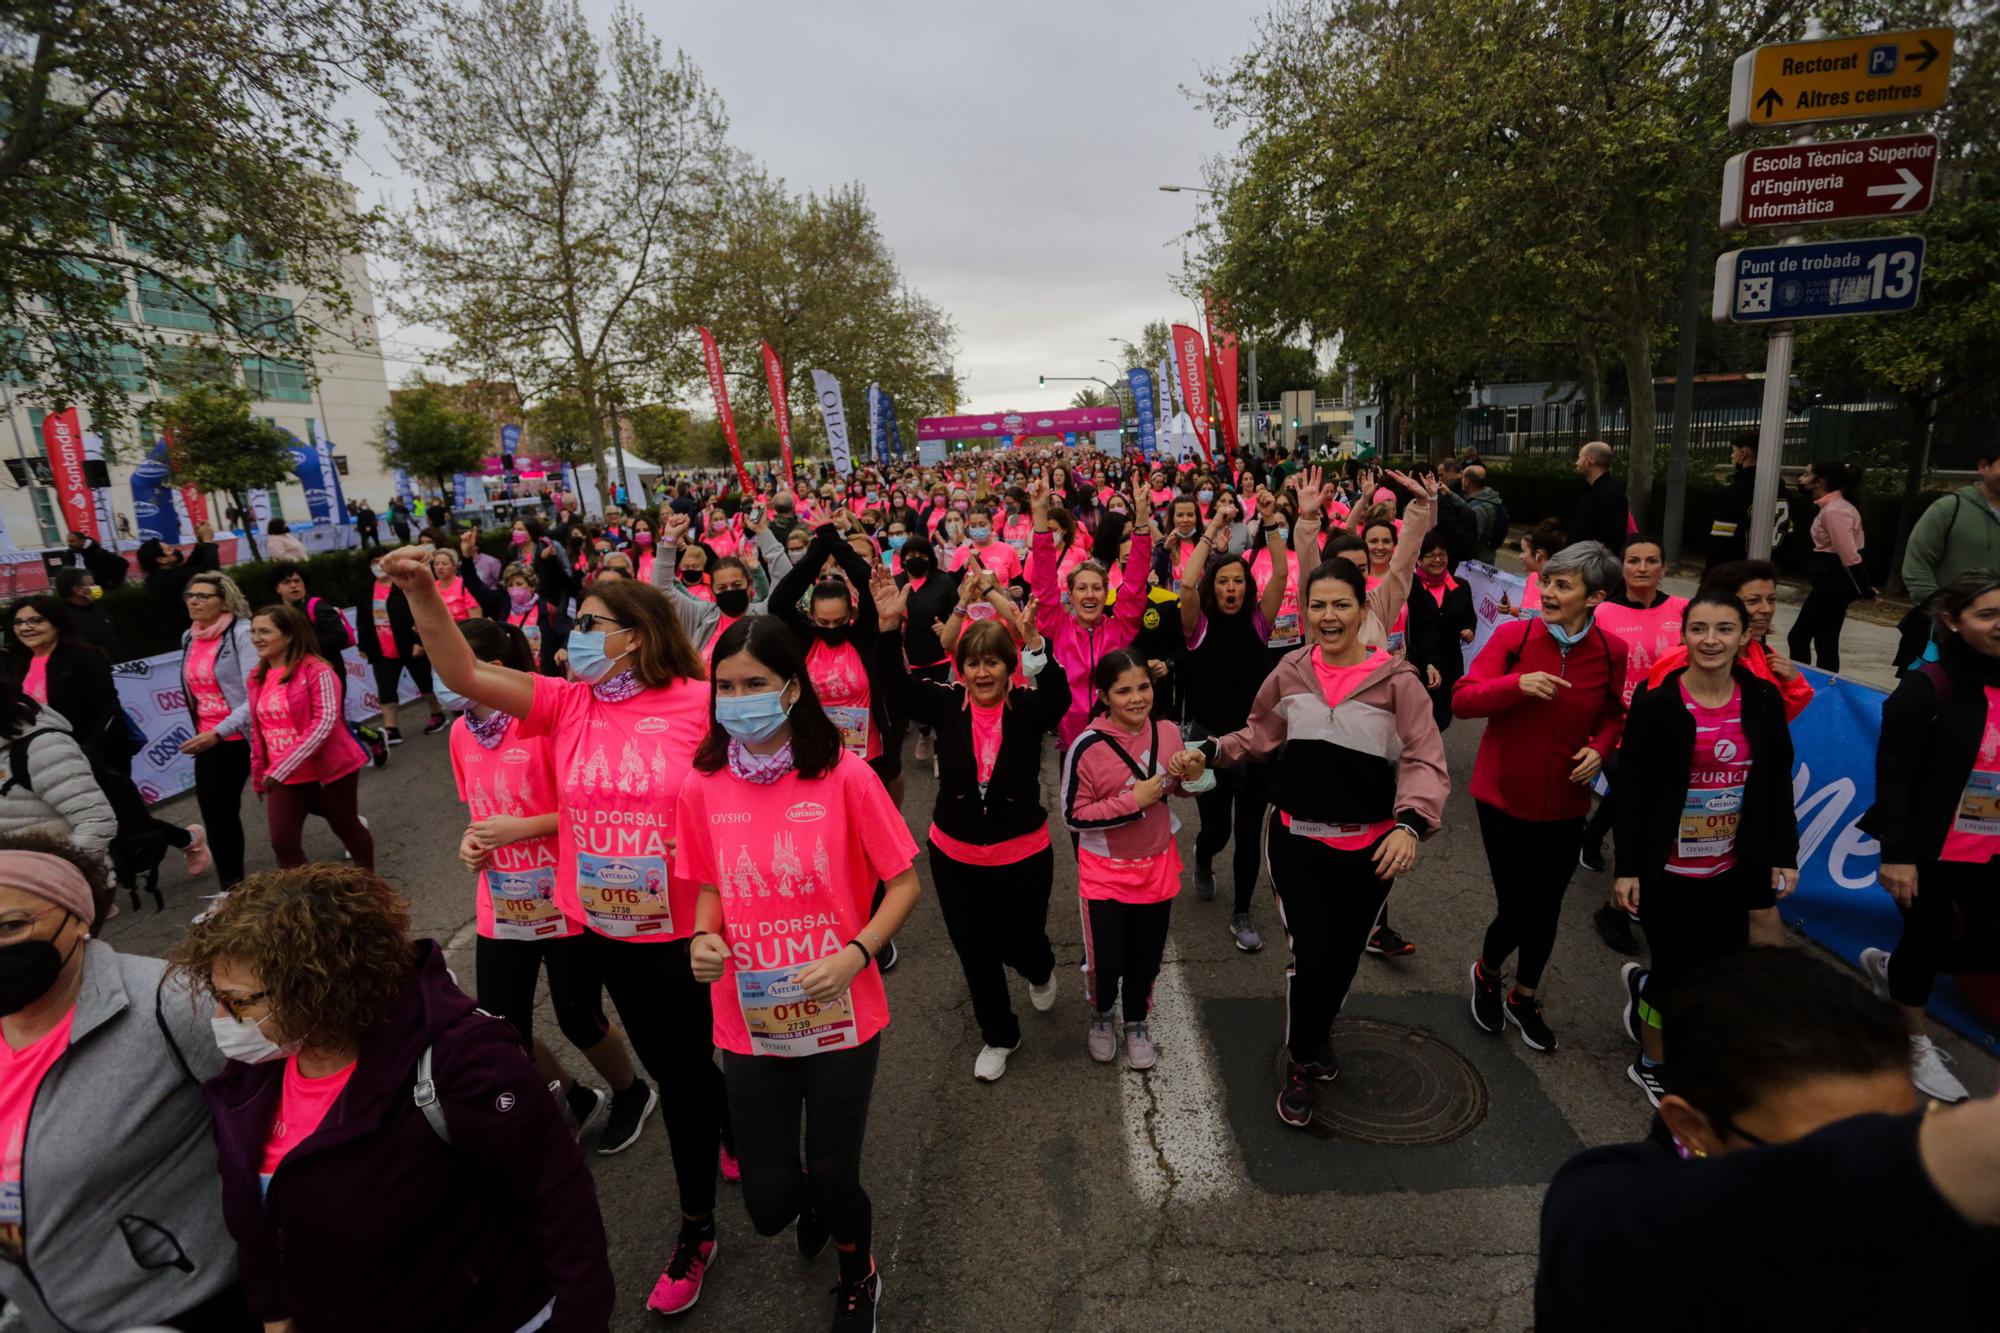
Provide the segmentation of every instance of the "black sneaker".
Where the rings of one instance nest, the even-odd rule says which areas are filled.
[[[797,1221],[795,1232],[795,1241],[799,1255],[804,1260],[813,1260],[823,1253],[830,1239],[830,1230],[818,1220],[808,1195],[808,1200]]]
[[[1601,842],[1584,841],[1579,850],[1578,862],[1581,867],[1594,873],[1603,873],[1607,867]]]
[[[658,1093],[642,1078],[636,1078],[628,1088],[613,1093],[609,1113],[597,1149],[599,1155],[614,1155],[631,1146],[640,1136],[649,1117],[658,1104]]]
[[[878,1269],[872,1265],[869,1274],[858,1282],[840,1282],[833,1288],[836,1298],[831,1333],[876,1333],[876,1320],[882,1285]]]
[[[1323,1043],[1315,1057],[1302,1067],[1309,1078],[1319,1082],[1331,1082],[1337,1080],[1339,1071],[1337,1061],[1330,1040]]]
[[[1615,951],[1628,956],[1638,956],[1642,950],[1632,930],[1632,919],[1625,911],[1606,903],[1595,910],[1593,918],[1597,930],[1606,945]]]
[[[1371,931],[1365,947],[1367,953],[1387,957],[1405,957],[1417,952],[1415,944],[1405,939],[1391,926],[1384,924]]]
[[[1201,901],[1210,901],[1215,897],[1216,885],[1212,864],[1198,860],[1194,874],[1194,886],[1197,899]]]
[[[892,938],[877,958],[878,967],[880,972],[885,975],[894,970],[899,961],[899,952],[895,942]]]
[[[1304,1127],[1310,1124],[1313,1115],[1312,1098],[1312,1078],[1308,1066],[1290,1062],[1285,1083],[1276,1100],[1277,1113],[1283,1122],[1294,1127]]]
[[[569,1110],[575,1125],[575,1137],[580,1138],[588,1131],[593,1128],[609,1109],[611,1098],[606,1091],[577,1082],[572,1084],[565,1098]]]
[[[372,766],[378,769],[386,765],[389,760],[389,752],[387,738],[377,731],[369,740],[369,746]]]
[[[430,735],[443,730],[450,724],[451,718],[448,714],[442,712],[432,713],[429,721],[423,729],[423,734]]]
[[[1626,1070],[1628,1079],[1643,1091],[1653,1107],[1658,1108],[1666,1091],[1663,1082],[1664,1065],[1647,1066],[1638,1058]]]
[[[385,746],[393,747],[405,743],[398,727],[386,727],[384,731],[384,740]]]
[[[1502,981],[1500,977],[1487,978],[1482,976],[1480,964],[1476,959],[1470,970],[1472,989],[1471,1010],[1475,1023],[1487,1033],[1500,1033],[1504,1028]]]
[[[1637,963],[1627,963],[1621,966],[1621,977],[1626,993],[1626,1002],[1623,1008],[1623,1026],[1628,1036],[1635,1044],[1641,1040],[1640,994],[1642,984],[1650,971]]]
[[[1541,1007],[1537,997],[1524,997],[1512,992],[1505,1001],[1504,1012],[1506,1020],[1520,1030],[1522,1041],[1531,1048],[1543,1052],[1554,1052],[1557,1048],[1557,1039],[1544,1020]]]

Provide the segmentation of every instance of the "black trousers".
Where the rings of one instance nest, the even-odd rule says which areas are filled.
[[[1347,996],[1365,945],[1393,884],[1375,876],[1372,859],[1379,842],[1361,850],[1343,851],[1287,831],[1274,810],[1265,830],[1275,896],[1292,959],[1287,969],[1286,1045],[1294,1062],[1307,1063],[1317,1057]]]
[[[1126,1022],[1144,1021],[1150,1013],[1152,989],[1159,973],[1169,927],[1172,899],[1140,904],[1104,899],[1081,899],[1085,952],[1086,989],[1094,1012],[1109,1014],[1122,996],[1123,1016]]]
[[[226,739],[193,757],[197,803],[221,888],[228,890],[244,878],[246,837],[242,819],[242,794],[251,774],[250,741]]]
[[[1010,968],[1035,986],[1046,985],[1054,973],[1055,957],[1045,926],[1053,876],[1053,850],[1047,847],[1021,861],[1001,866],[975,866],[958,861],[927,841],[928,858],[939,907],[968,986],[983,1042],[990,1046],[1012,1048],[1022,1039],[1018,1018],[1013,1009],[1005,972]]]
[[[714,1210],[719,1145],[731,1139],[721,1071],[715,1063],[709,986],[695,981],[690,970],[688,942],[684,939],[664,944],[627,942],[587,931],[587,962],[609,993],[636,1056],[658,1087],[673,1160],[681,1209],[688,1216],[702,1216]]]
[[[723,1053],[729,1110],[735,1128],[744,1197],[754,1228],[764,1236],[776,1235],[801,1215],[807,1202],[838,1244],[868,1255],[872,1243],[871,1205],[860,1179],[862,1148],[880,1049],[879,1037],[854,1048],[795,1058]],[[805,1162],[801,1172],[800,1145],[803,1126]]]
[[[1195,797],[1201,825],[1194,845],[1198,863],[1208,866],[1233,837],[1232,868],[1234,891],[1234,913],[1249,911],[1261,870],[1261,829],[1269,795],[1270,769],[1266,764],[1252,764],[1239,767],[1214,769],[1216,785]]]
[[[1577,862],[1577,848],[1585,821],[1581,818],[1547,821],[1522,820],[1483,802],[1476,802],[1483,842],[1495,888],[1498,909],[1486,932],[1481,954],[1482,967],[1490,975],[1498,975],[1509,956],[1519,950],[1516,984],[1536,989],[1551,954],[1558,927],[1562,900]]]
[[[1839,563],[1838,558],[1815,555],[1809,565],[1810,590],[1788,635],[1790,656],[1800,665],[1817,665],[1825,671],[1837,673],[1840,665],[1840,637],[1849,605],[1857,596],[1852,577]]]
[[[1709,961],[1748,947],[1748,918],[1744,908],[1743,874],[1734,870],[1706,879],[1680,876],[1663,871],[1641,877],[1640,913],[1650,951],[1650,965],[1644,993],[1647,1005],[1663,1012],[1670,1008],[1672,989],[1688,975]]]
[[[544,963],[547,967],[551,1004],[561,1035],[579,1051],[589,1050],[604,1038],[609,1024],[602,1008],[602,986],[591,967],[592,951],[583,934],[564,938],[533,940],[506,940],[477,936],[475,943],[475,988],[478,1007],[514,1025],[525,1047],[531,1044],[536,993]]]
[[[1910,907],[1902,909],[1903,931],[1888,964],[1890,996],[1901,1005],[1926,1005],[1938,972],[1992,973],[2000,970],[2000,893],[1996,893],[1996,880],[2000,880],[2000,866],[1932,861],[1918,864],[1918,892]]]

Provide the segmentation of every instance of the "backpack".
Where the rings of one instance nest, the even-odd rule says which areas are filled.
[[[4,782],[0,782],[0,797],[4,797],[18,787],[33,792],[33,788],[28,769],[28,752],[31,741],[43,735],[54,734],[74,737],[69,731],[59,728],[36,728],[9,742],[8,752],[8,773]]]
[[[340,625],[344,639],[344,647],[356,647],[356,640],[352,628],[345,615],[336,613],[336,617]],[[308,598],[306,605],[306,612],[309,622],[317,625],[318,610],[324,598],[318,596]]]

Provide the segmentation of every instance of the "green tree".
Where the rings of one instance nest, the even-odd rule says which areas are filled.
[[[454,406],[448,387],[421,379],[411,388],[392,395],[376,445],[386,465],[399,468],[413,476],[434,480],[444,490],[452,475],[476,470],[490,450],[492,430],[485,418]]]
[[[354,84],[381,89],[406,66],[402,35],[419,0],[226,0],[212,4],[10,4],[1,27],[20,55],[0,54],[0,284],[7,308],[0,316],[0,373],[46,404],[83,404],[107,440],[130,418],[127,394],[139,367],[159,379],[164,338],[142,335],[130,321],[128,278],[135,275],[181,311],[181,325],[210,326],[201,341],[227,340],[251,354],[300,360],[353,315],[346,267],[360,251],[369,217],[352,212],[338,179],[356,134],[336,108]],[[263,296],[279,276],[313,293],[312,305],[290,318],[275,316]]]
[[[663,320],[701,239],[709,233],[725,180],[743,168],[726,146],[724,110],[686,54],[669,55],[629,7],[615,10],[606,41],[593,34],[574,0],[465,0],[444,10],[430,38],[428,72],[391,96],[384,115],[399,163],[418,182],[414,202],[397,218],[392,247],[405,266],[406,285],[392,309],[450,335],[444,362],[490,379],[514,381],[529,402],[560,394],[577,400],[575,419],[607,485],[608,404],[667,396],[699,367],[691,330]]]
[[[293,436],[269,422],[250,415],[248,394],[235,386],[194,384],[155,406],[155,412],[174,437],[174,481],[205,491],[226,492],[240,512],[249,513],[247,494],[252,489],[277,485],[294,474]],[[257,552],[254,525],[246,525],[246,537],[253,555]]]
[[[684,409],[662,404],[648,404],[633,409],[626,417],[628,451],[642,460],[665,468],[688,463],[694,443],[695,429],[690,413]]]

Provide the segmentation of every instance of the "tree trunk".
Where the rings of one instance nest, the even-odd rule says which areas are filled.
[[[1578,369],[1583,381],[1585,408],[1585,431],[1589,440],[1599,440],[1603,436],[1601,371],[1594,332],[1587,330],[1580,334],[1578,352]]]
[[[1634,317],[1628,321],[1620,336],[1627,383],[1629,428],[1627,490],[1633,516],[1640,528],[1651,530],[1649,507],[1654,478],[1657,409],[1652,371],[1650,341],[1651,329],[1650,320]]]
[[[1907,462],[1897,516],[1896,534],[1885,586],[1891,594],[1899,596],[1908,593],[1901,572],[1908,541],[1918,515],[1917,508],[1931,453],[1937,410],[1939,384],[1935,376],[1924,393],[1909,395],[1908,402],[1918,428],[1916,443],[1906,451]]]
[[[256,540],[257,521],[248,501],[247,492],[241,491],[230,491],[232,501],[243,519],[245,539],[252,560],[259,559],[260,555]]]
[[[604,428],[603,411],[594,377],[586,371],[578,384],[578,393],[583,405],[588,426],[591,461],[596,470],[601,502],[607,509],[611,502],[611,469],[605,462],[606,433]]]

